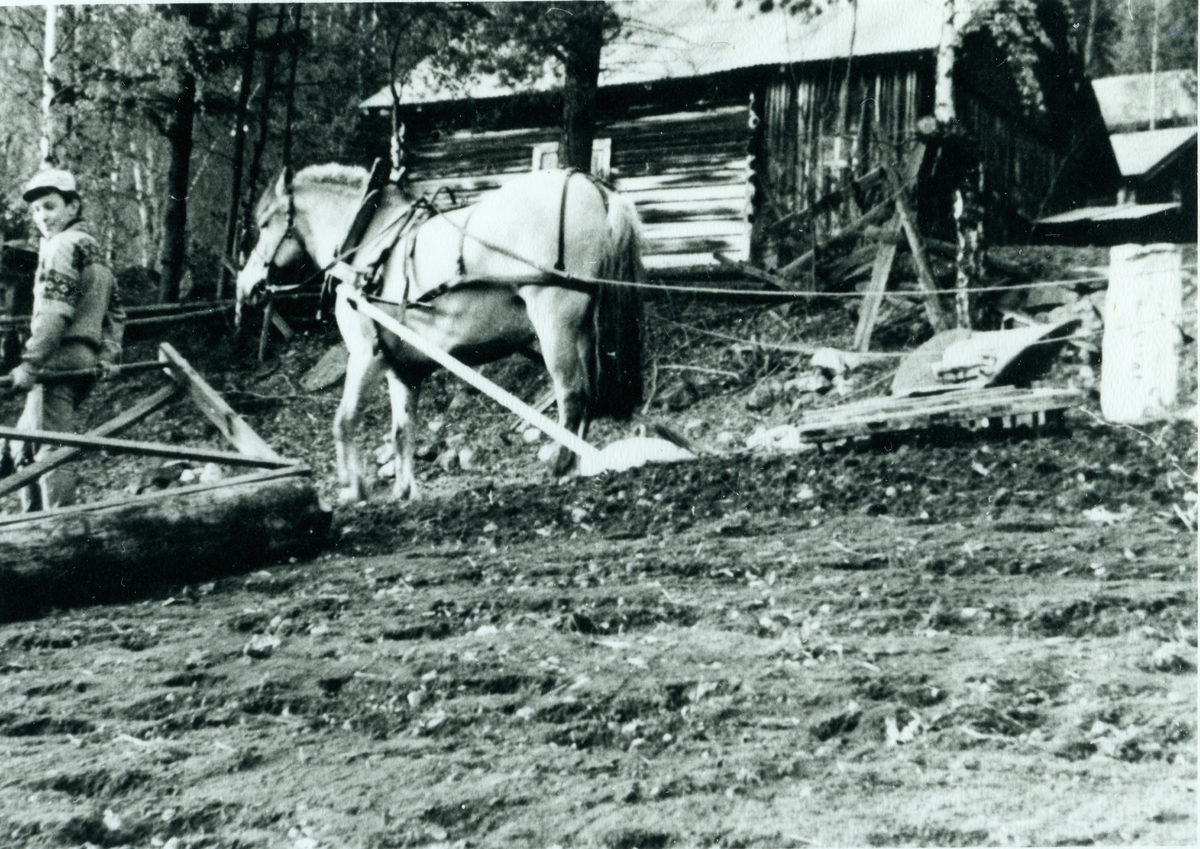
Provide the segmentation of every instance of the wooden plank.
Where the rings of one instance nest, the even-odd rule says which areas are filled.
[[[814,440],[826,440],[923,428],[939,425],[1044,413],[1078,405],[1086,399],[1082,391],[1070,389],[1032,389],[998,388],[975,391],[953,391],[934,396],[909,397],[898,399],[870,399],[873,403],[849,405],[806,414],[796,426],[800,434]]]
[[[271,315],[271,325],[283,336],[284,340],[289,341],[294,338],[296,334],[294,329],[290,325],[276,310],[272,310]]]
[[[879,245],[876,250],[871,279],[868,285],[861,308],[853,346],[855,350],[864,352],[869,350],[870,338],[873,331],[896,253],[897,247],[893,240]]]
[[[648,260],[653,257],[664,254],[704,253],[709,254],[719,251],[735,259],[744,259],[749,246],[749,235],[741,237],[723,237],[660,239],[655,238],[653,233],[646,233],[647,244],[643,259]]]
[[[675,208],[664,208],[660,205],[638,207],[639,216],[645,226],[693,221],[700,222],[725,221],[736,221],[745,226],[749,226],[745,209],[746,203],[742,201],[725,207],[692,205]]]
[[[938,297],[939,290],[929,267],[922,238],[914,215],[910,209],[904,195],[904,189],[894,173],[888,169],[890,183],[894,196],[896,213],[909,243],[917,273],[918,286],[923,293],[925,308],[928,320],[935,331],[941,331],[949,326],[942,312]]]
[[[648,253],[643,258],[644,266],[648,269],[662,269],[701,268],[718,265],[711,250],[686,253]],[[731,247],[724,249],[722,252],[734,259],[744,260],[748,258],[748,245],[739,252]]]
[[[285,461],[258,435],[169,343],[160,344],[160,360],[169,365],[173,378],[187,389],[189,395],[204,416],[211,421],[228,441],[239,451],[248,456],[270,461],[274,465],[284,465],[295,461]]]
[[[714,237],[739,237],[748,236],[750,227],[749,223],[743,220],[720,219],[722,220],[700,221],[665,222],[646,225],[643,232],[647,239],[695,238]]]
[[[621,193],[635,195],[639,192],[650,191],[657,191],[668,188],[695,187],[710,185],[746,185],[750,172],[749,162],[745,158],[725,163],[709,163],[709,168],[703,174],[692,168],[665,168],[654,174],[621,175],[614,173],[614,185]]]
[[[748,187],[744,179],[736,182],[654,189],[652,198],[641,198],[640,193],[622,189],[622,193],[633,199],[640,200],[639,209],[661,207],[672,208],[675,204],[684,207],[695,204],[745,204],[748,199]]]
[[[780,279],[745,262],[736,261],[720,252],[714,252],[713,257],[722,265],[734,269],[747,276],[758,280],[767,284],[770,289],[781,290],[787,282]]]
[[[996,387],[984,389],[949,389],[931,394],[919,395],[908,395],[900,397],[886,396],[871,398],[827,408],[807,411],[801,418],[805,424],[816,424],[842,421],[849,418],[866,417],[906,412],[937,411],[957,408],[984,398],[990,402],[1005,401],[1035,392],[1051,392],[1059,390],[1025,390],[1014,387]]]
[[[96,436],[32,429],[20,429],[13,427],[0,427],[0,438],[44,444],[69,446],[102,450],[118,453],[215,463],[225,465],[274,468],[297,465],[299,461],[277,457],[265,458],[243,453]]]
[[[160,408],[177,395],[178,388],[172,385],[163,388],[138,402],[112,419],[87,432],[87,435],[101,437],[114,435],[145,418]],[[48,454],[44,459],[24,467],[12,475],[0,481],[0,497],[7,495],[19,490],[32,483],[46,473],[63,465],[82,453],[82,448],[61,448]]]
[[[874,207],[862,216],[841,229],[838,234],[830,238],[819,247],[826,249],[854,238],[866,227],[884,222],[894,213],[890,202],[883,202]],[[809,250],[777,271],[779,275],[786,278],[793,278],[805,272],[813,263],[816,254],[813,250]]]

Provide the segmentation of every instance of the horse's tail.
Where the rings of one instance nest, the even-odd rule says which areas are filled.
[[[591,417],[605,416],[628,418],[642,402],[643,388],[641,365],[642,336],[641,332],[642,306],[639,288],[614,282],[599,285],[593,300],[593,348],[588,360],[588,412]],[[595,276],[611,281],[641,282],[645,275],[641,255],[642,243],[640,219],[631,201],[617,193],[597,187],[607,195],[607,234],[604,256]]]

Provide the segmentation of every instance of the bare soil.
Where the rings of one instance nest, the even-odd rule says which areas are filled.
[[[749,342],[846,345],[854,314],[836,303],[768,312],[657,301],[649,307],[647,370],[655,390],[644,419],[665,422],[717,456],[594,479],[551,480],[511,417],[439,375],[423,398],[425,458],[422,502],[397,506],[384,493],[362,507],[337,507],[329,550],[310,561],[282,563],[200,584],[157,586],[131,597],[0,625],[0,845],[17,847],[118,846],[220,847],[595,846],[623,849],[676,846],[1196,844],[1196,536],[1179,516],[1195,517],[1196,418],[1136,430],[1099,423],[1095,396],[1056,429],[992,433],[940,432],[845,443],[797,454],[758,455],[738,448],[755,429],[790,422],[803,409],[886,390],[889,366],[865,367],[839,395],[787,395],[747,410],[754,393],[806,371],[807,358]],[[177,335],[175,343],[277,449],[311,463],[323,494],[333,500],[331,418],[339,390],[303,394],[298,380],[334,340],[314,331],[285,347],[264,368],[215,334]],[[96,456],[82,464],[84,496],[170,484],[182,469]],[[214,431],[181,403],[129,435],[216,446]],[[94,425],[157,384],[151,375],[98,388],[86,409]],[[546,380],[532,364],[514,359],[487,372],[527,399],[540,395]],[[1068,350],[1047,380],[1095,390],[1096,357]],[[880,343],[911,348],[921,335],[919,314],[881,329]],[[366,418],[366,448],[378,446],[388,415],[381,393]],[[599,422],[591,438],[603,445],[631,427]],[[1183,405],[1195,404],[1195,366],[1190,367]],[[465,470],[451,460],[463,447],[475,451]],[[0,414],[14,420],[20,403],[8,398]],[[145,341],[128,358],[153,355]]]

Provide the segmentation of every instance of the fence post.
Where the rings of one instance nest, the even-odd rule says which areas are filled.
[[[1111,248],[1109,283],[1105,303],[1101,382],[1101,411],[1108,420],[1120,422],[1136,422],[1161,417],[1176,404],[1180,335],[1179,322],[1182,310],[1182,268],[1180,247],[1169,244],[1139,245],[1127,244]]]

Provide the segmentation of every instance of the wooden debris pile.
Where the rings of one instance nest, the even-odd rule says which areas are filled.
[[[782,289],[843,293],[857,291],[862,293],[853,349],[869,351],[871,334],[878,325],[912,316],[918,309],[936,332],[954,326],[954,314],[943,301],[954,292],[958,247],[953,243],[921,232],[913,189],[925,155],[925,145],[917,145],[902,164],[894,167],[878,167],[800,211],[788,215],[767,226],[769,236],[784,248],[778,255],[791,258],[772,271],[752,274]],[[985,258],[981,288],[1002,290],[971,294],[971,314],[984,319],[980,324],[995,326],[1006,312],[1021,312],[1028,307],[1038,311],[1070,304],[1091,289],[1068,286],[1043,293],[1039,287],[1016,286],[1009,292],[1002,287],[1033,282],[1038,264],[990,255]],[[830,210],[853,210],[857,213],[839,227],[831,226]],[[1055,315],[1052,322],[1078,317]]]
[[[188,464],[171,467],[181,480],[188,468],[193,472],[184,486],[160,488],[155,481],[99,502],[0,517],[0,620],[36,613],[39,607],[84,602],[128,592],[151,583],[183,583],[212,575],[227,574],[285,557],[310,554],[324,544],[332,513],[320,503],[307,465],[278,455],[168,343],[161,344],[159,364],[171,383],[136,403],[116,417],[85,434],[0,429],[4,438],[33,438],[40,443],[62,447],[0,481],[0,495],[14,492],[89,450],[162,458]],[[131,440],[116,436],[184,395],[234,451]],[[225,469],[251,470],[227,477]]]

